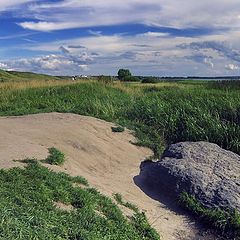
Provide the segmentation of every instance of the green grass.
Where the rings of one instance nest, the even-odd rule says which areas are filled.
[[[175,82],[172,86],[162,87],[157,84],[152,92],[153,87],[144,87],[140,84],[136,85],[123,84],[119,86],[118,84],[107,85],[91,82],[65,86],[17,90],[0,90],[0,115],[21,115],[33,113],[48,112],[56,111],[59,112],[69,112],[92,116],[114,122],[126,127],[136,130],[137,135],[141,143],[152,148],[158,157],[167,144],[175,143],[181,141],[207,141],[215,143],[226,149],[240,153],[240,108],[240,95],[239,90],[230,90],[209,88],[208,83],[194,86],[186,84],[184,87],[177,87]]]
[[[84,178],[80,176],[75,176],[77,177],[72,177],[72,182],[75,183],[80,184],[85,186],[89,186],[88,181]]]
[[[38,80],[45,80],[43,81],[50,80],[59,80],[62,78],[53,76],[42,74],[38,74],[30,72],[23,72],[9,71],[5,71],[0,69],[0,82],[20,81]]]
[[[49,151],[49,156],[45,159],[46,163],[48,163],[52,165],[61,165],[63,164],[65,160],[65,156],[62,152],[55,148],[50,148],[48,149]]]
[[[228,237],[232,239],[240,239],[240,213],[239,213],[235,210],[230,210],[215,208],[216,209],[207,208],[200,204],[195,197],[192,196],[185,192],[183,192],[180,196],[180,203],[184,208],[188,210],[199,218],[203,221],[209,226],[211,226],[217,229],[223,234]]]
[[[66,174],[53,172],[43,167],[35,161],[31,161],[26,168],[22,169],[18,168],[14,168],[9,170],[0,170],[0,239],[24,239],[40,239],[44,240],[69,239],[100,240],[100,239],[123,240],[133,239],[134,240],[155,240],[160,239],[157,233],[150,226],[147,221],[145,216],[139,213],[134,215],[131,219],[127,219],[116,205],[111,200],[94,189],[86,188],[74,187],[73,183],[77,180]],[[72,210],[68,211],[56,207],[56,203],[61,203],[72,206]]]
[[[125,128],[120,126],[116,127],[112,127],[112,132],[118,133],[126,131],[125,130]]]
[[[136,213],[139,213],[139,209],[133,204],[129,202],[125,202],[123,199],[121,194],[117,193],[115,194],[113,194],[113,196],[117,203],[128,208],[132,210]]]

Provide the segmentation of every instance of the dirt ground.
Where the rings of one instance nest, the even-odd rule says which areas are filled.
[[[29,158],[45,159],[48,154],[48,148],[55,147],[65,153],[66,157],[66,162],[62,167],[50,166],[53,170],[64,171],[74,176],[80,175],[86,178],[89,182],[91,186],[95,187],[101,192],[110,196],[114,193],[121,193],[124,199],[135,204],[143,211],[145,211],[151,225],[160,233],[163,240],[186,240],[215,239],[209,236],[203,236],[199,233],[199,229],[193,220],[186,216],[176,205],[175,200],[171,199],[167,195],[147,184],[139,175],[141,162],[153,154],[150,149],[134,146],[131,142],[136,141],[128,129],[122,133],[113,133],[111,129],[114,124],[90,117],[81,116],[72,114],[48,113],[50,114],[42,114],[30,115],[19,117],[0,117],[0,168],[10,168],[16,166],[23,166],[23,164],[14,160],[19,160]]]

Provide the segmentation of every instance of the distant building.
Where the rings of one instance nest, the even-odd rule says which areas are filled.
[[[81,79],[87,79],[90,77],[86,75],[79,75],[77,76],[72,76],[72,80],[75,81]]]

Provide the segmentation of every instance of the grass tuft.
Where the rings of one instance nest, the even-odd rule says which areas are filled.
[[[55,165],[61,165],[63,164],[65,160],[65,156],[64,153],[63,153],[57,149],[55,148],[50,148],[48,149],[49,151],[49,155],[46,159],[46,161],[48,164]]]
[[[125,128],[120,126],[116,127],[112,127],[112,132],[119,133],[126,131],[125,130]]]
[[[84,178],[80,176],[75,176],[77,177],[72,177],[71,179],[73,183],[77,183],[85,186],[89,186],[88,181]]]
[[[185,192],[183,192],[180,196],[179,201],[181,205],[192,213],[197,216],[209,226],[211,226],[216,229],[220,231],[223,234],[230,237],[239,237],[240,240],[240,213],[239,213],[235,210],[226,210],[218,208],[209,208],[205,207],[194,197]]]
[[[115,194],[113,194],[113,196],[117,203],[128,208],[132,210],[136,213],[140,212],[139,211],[138,207],[137,206],[133,204],[128,202],[124,202],[124,201],[121,194],[117,193]]]

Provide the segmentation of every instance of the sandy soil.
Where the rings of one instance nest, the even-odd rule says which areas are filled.
[[[71,114],[49,113],[51,114],[43,114],[31,115],[20,117],[0,117],[0,168],[10,168],[16,166],[23,166],[23,163],[12,161],[28,158],[44,159],[48,154],[48,147],[56,147],[66,154],[67,159],[65,164],[61,167],[52,166],[52,170],[63,171],[75,176],[78,175],[84,176],[89,182],[93,186],[97,188],[102,192],[110,196],[114,193],[121,193],[124,199],[135,204],[141,209],[145,211],[149,221],[157,230],[161,235],[163,240],[215,239],[211,237],[202,237],[198,234],[198,230],[194,222],[177,208],[175,202],[164,194],[159,194],[159,189],[157,190],[146,184],[139,174],[140,170],[140,163],[152,154],[149,149],[138,147],[129,142],[135,140],[128,130],[123,133],[112,133],[111,128],[114,124],[93,118]]]

